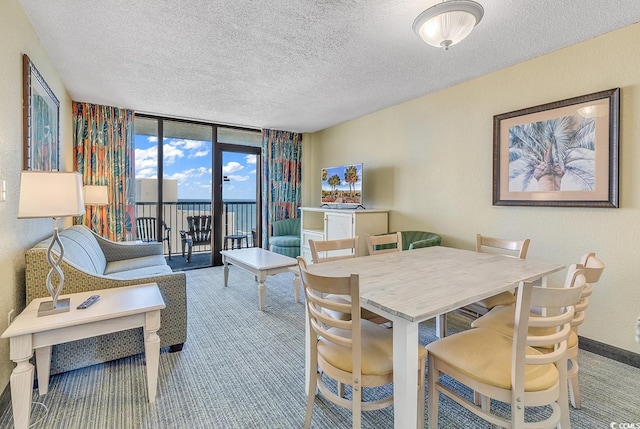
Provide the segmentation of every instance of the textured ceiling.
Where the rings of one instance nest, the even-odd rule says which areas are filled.
[[[478,0],[485,8],[484,18],[468,38],[446,52],[425,44],[411,29],[414,18],[435,0],[162,0],[19,0],[73,100],[129,108],[135,111],[242,126],[312,132],[421,96],[585,40],[640,21],[640,0]]]

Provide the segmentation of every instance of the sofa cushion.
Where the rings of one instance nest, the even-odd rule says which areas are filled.
[[[115,279],[121,279],[126,280],[130,279],[150,277],[152,276],[164,274],[171,274],[172,272],[171,268],[166,264],[164,265],[158,265],[127,270],[125,271],[115,272],[107,275],[107,277]]]
[[[79,226],[74,226],[63,231],[59,232],[59,237],[63,244],[64,248],[64,259],[83,270],[93,274],[103,274],[106,267],[106,260],[103,252],[91,231],[86,228]],[[33,246],[36,248],[48,248],[52,238],[48,238]],[[59,254],[59,248],[57,245],[53,247],[55,253]]]
[[[136,258],[117,261],[109,262],[106,266],[104,273],[106,275],[112,274],[125,271],[129,271],[141,268],[160,266],[167,266],[166,261],[163,255],[151,255],[153,256],[148,256]]]

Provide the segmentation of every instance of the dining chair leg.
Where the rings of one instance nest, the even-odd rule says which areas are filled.
[[[438,428],[438,415],[439,397],[439,393],[436,388],[436,384],[438,381],[439,373],[436,369],[432,358],[428,358],[428,428]]]
[[[569,389],[569,393],[571,404],[575,409],[580,409],[581,407],[580,395],[579,390],[579,386],[577,377],[573,377],[569,379],[568,385]]]
[[[569,396],[571,404],[574,408],[579,409],[581,408],[580,394],[579,390],[578,369],[578,365],[575,360],[570,358],[568,361],[569,365],[568,374],[568,382]]]
[[[317,349],[315,349],[315,345],[313,343],[311,346],[311,354],[309,363],[308,374],[309,384],[308,393],[306,414],[305,418],[304,429],[308,429],[310,428],[313,410],[315,399],[317,393],[318,379],[321,375],[318,371]]]
[[[563,359],[559,360],[557,364],[559,376],[559,397],[558,402],[560,407],[561,413],[561,429],[570,429],[570,420],[568,400],[568,391],[567,368],[567,361],[566,357]]]

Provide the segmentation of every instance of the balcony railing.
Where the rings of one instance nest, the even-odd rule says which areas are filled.
[[[257,246],[257,240],[254,236],[256,229],[256,201],[250,200],[223,201],[222,226],[222,232],[223,236],[240,234],[248,237],[243,244],[249,247]],[[167,226],[171,228],[170,235],[172,254],[181,254],[181,236],[180,231],[188,231],[187,216],[211,215],[211,203],[200,201],[181,201],[163,204],[163,218]],[[136,217],[146,216],[156,217],[156,203],[136,202]],[[211,252],[210,245],[193,245],[193,252]],[[165,242],[165,254],[168,254],[168,248]]]

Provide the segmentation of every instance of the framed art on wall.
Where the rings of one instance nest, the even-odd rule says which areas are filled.
[[[23,157],[23,169],[39,171],[59,171],[59,154],[60,150],[59,133],[59,102],[54,94],[27,55],[23,54],[23,136],[24,140]]]
[[[618,207],[618,194],[619,108],[620,88],[609,90],[494,116],[493,191],[493,205],[589,207]]]

